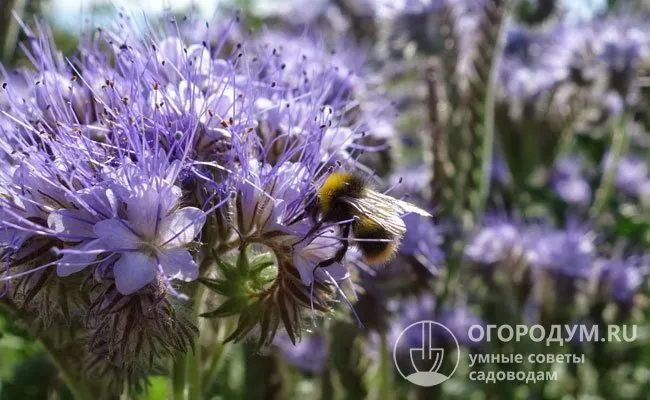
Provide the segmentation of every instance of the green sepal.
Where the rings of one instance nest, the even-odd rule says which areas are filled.
[[[234,285],[229,282],[225,280],[221,280],[205,278],[199,278],[199,282],[206,286],[207,288],[216,293],[227,297],[236,296],[238,293],[238,286]]]
[[[244,338],[256,325],[260,318],[261,306],[259,301],[250,305],[244,310],[240,314],[238,321],[237,327],[233,333],[225,339],[224,344],[232,341],[237,342]]]
[[[260,325],[261,330],[260,345],[269,343],[277,330],[281,318],[269,302],[270,298],[267,292],[277,277],[276,258],[272,252],[262,252],[258,254],[252,254],[248,247],[242,246],[238,254],[234,255],[229,259],[236,260],[230,263],[218,258],[216,263],[219,276],[213,279],[204,277],[199,279],[200,283],[204,285],[212,292],[223,297],[222,303],[215,309],[200,315],[205,318],[218,318],[239,316],[236,328],[224,341],[229,342],[238,342],[247,336],[251,330]]]
[[[226,280],[230,280],[237,279],[239,276],[236,269],[233,265],[226,262],[219,258],[217,258],[216,262],[220,272]]]
[[[249,276],[249,273],[251,269],[247,254],[246,249],[245,247],[242,247],[238,255],[237,262],[237,269],[240,275],[245,277]]]
[[[237,297],[233,297],[228,299],[223,303],[216,309],[212,311],[205,313],[201,314],[201,317],[208,318],[219,318],[231,316],[239,314],[247,308],[249,301],[246,297],[241,296]]]

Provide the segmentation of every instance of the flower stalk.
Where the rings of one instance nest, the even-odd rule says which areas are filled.
[[[611,198],[614,188],[615,178],[620,161],[627,149],[629,142],[626,123],[626,119],[624,116],[619,119],[612,122],[611,153],[605,163],[605,172],[595,193],[594,202],[590,211],[590,217],[596,220],[601,216],[606,207],[608,202]]]

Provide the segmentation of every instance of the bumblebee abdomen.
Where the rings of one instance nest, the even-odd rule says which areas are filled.
[[[354,222],[352,230],[354,237],[361,240],[356,241],[355,245],[359,248],[363,255],[364,262],[370,265],[382,264],[388,262],[394,255],[397,249],[399,238],[371,219],[363,216]]]

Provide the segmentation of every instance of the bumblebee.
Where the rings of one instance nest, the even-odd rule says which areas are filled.
[[[342,230],[343,246],[332,259],[320,263],[319,268],[342,260],[348,248],[350,232],[352,233],[354,244],[361,251],[364,261],[370,265],[377,265],[386,263],[394,256],[406,231],[406,226],[400,216],[412,212],[427,217],[432,217],[429,213],[411,204],[374,191],[363,177],[347,172],[333,172],[326,179],[317,194],[317,210],[321,217],[318,224],[351,221],[344,224]]]

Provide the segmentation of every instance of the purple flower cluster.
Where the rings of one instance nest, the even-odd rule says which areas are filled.
[[[650,188],[650,176],[648,166],[646,160],[642,156],[631,153],[619,158],[614,174],[614,183],[616,188],[622,193],[632,198],[641,198],[648,195]],[[612,163],[612,158],[609,154],[605,159],[603,165],[603,169],[607,171]]]
[[[296,367],[305,372],[318,374],[322,372],[326,365],[329,355],[329,349],[325,336],[319,334],[307,336],[302,339],[300,343],[294,345],[287,335],[282,334],[275,337],[274,344],[284,360]]]
[[[635,296],[641,288],[644,278],[648,273],[648,262],[647,257],[628,257],[627,259],[609,260],[602,260],[600,266],[600,272],[601,278],[600,283],[605,296],[612,298],[616,303],[625,308],[631,307]]]
[[[127,17],[117,21],[116,29],[100,30],[80,48],[79,59],[70,64],[51,46],[46,35],[27,32],[33,39],[29,56],[36,70],[19,71],[24,85],[12,75],[6,74],[2,100],[2,157],[3,197],[3,246],[16,252],[29,236],[50,237],[61,241],[59,274],[66,277],[97,261],[100,271],[112,273],[127,294],[158,277],[194,279],[199,271],[186,246],[197,240],[209,212],[231,206],[245,226],[239,226],[239,234],[245,236],[255,230],[258,237],[272,231],[282,231],[297,238],[307,230],[305,226],[287,228],[300,219],[306,198],[314,190],[314,179],[324,165],[355,163],[354,148],[367,121],[362,117],[348,117],[345,106],[353,100],[357,78],[351,69],[360,65],[343,58],[335,64],[320,41],[269,32],[248,48],[237,44],[232,55],[219,48],[209,48],[208,40],[198,41],[194,31],[191,41],[174,33],[185,24],[171,19],[161,31],[138,36],[134,23]],[[242,202],[227,201],[237,192]],[[214,33],[205,27],[205,39]],[[141,265],[137,274],[130,265]]]
[[[583,160],[576,157],[561,159],[556,162],[551,175],[550,181],[552,189],[567,203],[579,206],[585,206],[591,203],[592,195],[592,191],[589,183],[585,177],[585,169]]]
[[[144,43],[136,42],[131,46],[109,33],[98,32],[97,42],[81,48],[79,66],[72,67],[49,45],[47,35],[28,33],[34,37],[29,55],[36,69],[20,71],[25,82],[32,82],[32,87],[14,86],[14,80],[7,74],[2,95],[6,105],[2,113],[3,128],[1,142],[14,150],[3,155],[1,167],[5,181],[1,212],[2,248],[4,254],[16,268],[26,267],[18,262],[26,252],[34,251],[32,243],[48,242],[57,257],[55,261],[14,273],[10,271],[2,280],[6,282],[29,272],[56,265],[58,276],[65,277],[91,266],[97,281],[112,280],[120,293],[128,295],[159,279],[168,282],[175,279],[192,280],[198,276],[198,267],[187,246],[198,241],[205,219],[204,203],[191,202],[197,206],[184,207],[183,177],[192,167],[192,156],[197,156],[196,138],[214,134],[216,130],[205,109],[212,104],[226,118],[217,105],[222,99],[204,100],[185,76],[209,85],[206,55],[195,49],[184,54],[177,39],[166,39],[145,49]],[[98,44],[105,41],[111,46],[101,52]],[[115,68],[105,60],[115,57]]]
[[[597,118],[621,114],[624,105],[633,106],[638,105],[640,93],[637,80],[641,70],[650,61],[650,36],[643,29],[643,22],[636,19],[611,17],[574,24],[562,22],[542,32],[532,31],[528,28],[514,27],[509,32],[500,76],[503,83],[501,97],[503,102],[508,102],[511,116],[520,119],[522,110],[527,104],[543,104],[552,93],[559,105],[569,103],[579,94],[582,103],[578,106],[584,109],[595,108],[600,114]],[[593,118],[585,114],[584,118]]]
[[[545,224],[533,223],[518,223],[499,218],[488,218],[485,223],[475,234],[465,248],[465,257],[476,265],[483,267],[480,272],[487,274],[488,280],[494,284],[503,285],[516,294],[520,294],[519,302],[541,306],[550,293],[568,300],[573,299],[579,293],[592,298],[592,302],[603,301],[612,301],[620,305],[629,305],[629,301],[639,289],[643,275],[647,273],[643,264],[644,257],[632,257],[625,259],[618,257],[607,257],[600,253],[596,234],[583,226],[569,224],[563,229],[553,228]],[[591,281],[604,289],[595,294],[590,288]],[[503,276],[508,277],[504,282]]]
[[[49,304],[48,294],[71,282],[84,282],[70,293],[89,300],[71,314],[85,321],[80,329],[91,329],[91,350],[102,357],[127,362],[131,350],[150,360],[149,352],[137,350],[141,339],[159,328],[150,324],[177,321],[167,332],[180,334],[164,343],[190,343],[192,333],[165,303],[191,296],[195,285],[184,284],[200,277],[223,278],[214,266],[225,260],[246,258],[267,255],[274,260],[273,273],[239,269],[244,278],[227,282],[237,286],[249,278],[264,284],[246,283],[248,292],[230,291],[235,296],[246,296],[247,311],[265,309],[264,313],[237,328],[242,337],[257,324],[262,325],[264,341],[270,343],[281,322],[293,342],[299,339],[305,311],[327,313],[334,293],[346,297],[337,282],[349,277],[345,261],[314,269],[321,262],[332,258],[342,244],[334,226],[313,232],[314,218],[307,208],[313,203],[317,188],[333,169],[357,170],[360,154],[382,148],[372,144],[372,132],[381,132],[386,123],[383,103],[367,100],[370,88],[359,76],[365,60],[358,49],[338,47],[331,52],[319,37],[268,31],[241,44],[237,19],[230,24],[200,25],[191,18],[180,20],[170,16],[146,32],[127,16],[121,15],[113,27],[84,36],[75,59],[64,60],[41,25],[35,33],[25,28],[30,41],[26,54],[33,67],[10,72],[3,70],[0,99],[0,283],[8,300],[23,306],[36,295],[34,314]],[[126,340],[115,334],[128,318],[131,305],[143,324]],[[116,356],[113,340],[129,341]],[[143,314],[154,313],[162,319],[149,318]]]

